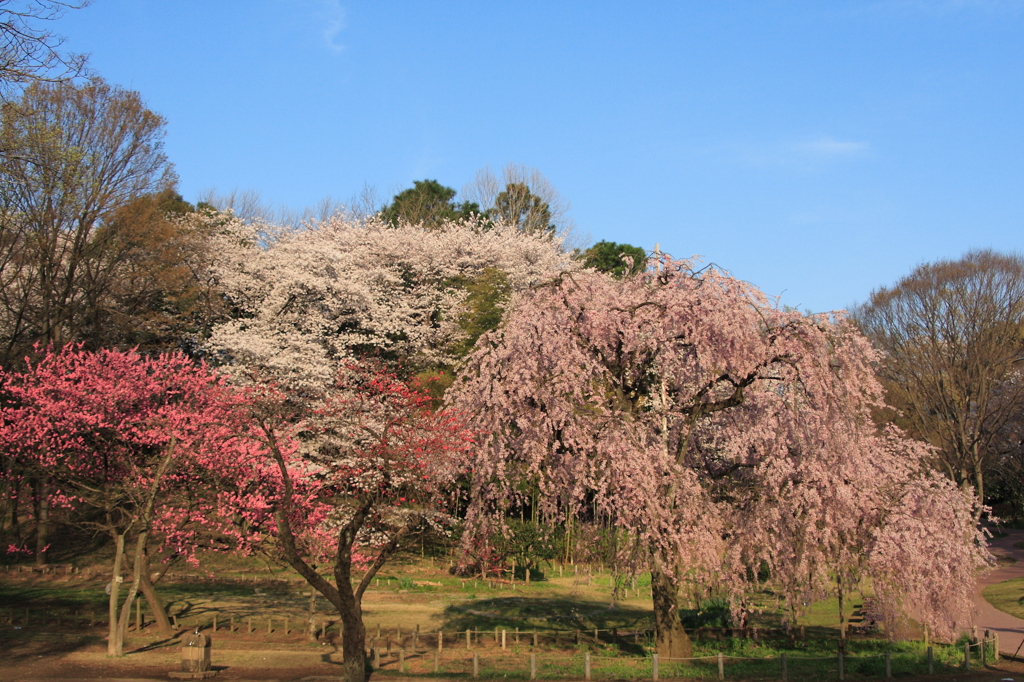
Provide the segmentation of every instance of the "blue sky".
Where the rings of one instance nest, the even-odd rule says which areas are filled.
[[[203,189],[258,191],[270,204],[302,208],[328,196],[345,200],[370,184],[384,199],[426,177],[460,190],[485,165],[497,171],[509,161],[540,169],[570,203],[578,230],[600,239],[660,248],[680,258],[699,254],[793,306],[818,311],[845,308],[929,260],[958,257],[971,248],[1024,251],[1024,0],[736,2],[338,2],[327,0],[97,0],[87,9],[70,12],[55,26],[106,80],[141,92],[148,105],[168,118],[167,151],[178,170],[182,195],[193,201]]]

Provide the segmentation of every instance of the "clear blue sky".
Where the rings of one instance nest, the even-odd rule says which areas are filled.
[[[91,7],[68,13],[56,26],[72,50],[91,53],[91,65],[111,82],[140,91],[149,105],[169,119],[166,147],[181,177],[180,190],[189,201],[208,188],[254,190],[273,204],[301,208],[327,196],[346,200],[368,183],[386,198],[418,179],[432,178],[459,190],[485,165],[497,170],[509,161],[539,168],[572,205],[572,218],[590,237],[662,249],[680,258],[698,254],[794,306],[820,311],[848,307],[925,261],[957,257],[972,247],[1024,251],[1024,0],[657,2],[414,2],[306,0],[96,0]]]

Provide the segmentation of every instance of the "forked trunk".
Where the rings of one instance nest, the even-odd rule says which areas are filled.
[[[656,647],[658,655],[662,660],[692,657],[692,643],[682,625],[678,608],[678,586],[672,578],[655,565],[651,572],[651,586],[655,623]]]
[[[161,637],[168,638],[173,636],[173,630],[165,609],[156,591],[151,578],[149,557],[147,553],[143,558],[142,571],[140,577],[140,588],[148,603],[153,614],[155,622]]]

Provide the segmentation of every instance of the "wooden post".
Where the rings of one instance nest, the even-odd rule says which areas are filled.
[[[271,634],[272,630],[272,618],[268,617],[267,622],[267,635]]]
[[[963,670],[969,670],[970,666],[970,643],[966,642],[964,645],[964,655]]]
[[[927,648],[927,665],[928,675],[930,676],[934,674],[933,655],[933,649],[930,645]]]
[[[234,633],[235,631],[235,624],[234,620],[235,620],[234,616],[232,615],[229,620],[229,633]]]
[[[173,626],[176,630],[179,627],[177,617],[178,616],[174,615],[171,617],[172,619]]]
[[[536,630],[534,630],[532,640],[533,638],[533,647],[537,648],[538,644],[538,634]]]
[[[247,634],[252,634],[253,630],[253,618],[249,616],[247,623]]]
[[[594,630],[594,637],[595,643],[599,643],[599,631],[596,627]]]
[[[443,632],[439,630],[437,634],[437,651],[440,652],[443,650]]]
[[[283,627],[284,633],[287,636],[289,633],[289,621],[288,617],[284,617],[284,623]]]
[[[217,618],[217,614],[218,613],[214,612],[212,620],[212,632],[217,632],[218,628]]]
[[[585,680],[591,680],[591,661],[590,652],[588,651],[584,653],[584,664]]]
[[[440,650],[434,651],[434,670],[433,670],[435,674],[440,672]]]
[[[982,668],[987,667],[987,646],[988,640],[987,631],[981,642],[981,658]]]
[[[502,650],[506,650],[506,630],[502,628],[501,633],[501,646]]]
[[[659,658],[656,653],[652,655],[652,678],[653,682],[658,682],[659,678]]]
[[[884,654],[885,666],[885,675],[886,679],[892,679],[891,658],[890,651],[886,650]]]
[[[787,682],[788,678],[787,661],[787,657],[786,653],[782,653],[780,657],[781,669],[781,678],[783,682]]]
[[[466,632],[466,648],[468,651],[471,647],[471,630],[467,629]]]
[[[398,653],[399,661],[399,672],[405,674],[405,652],[404,648],[400,648]]]
[[[530,679],[535,680],[537,676],[537,664],[536,653],[531,653],[530,658]]]
[[[719,681],[724,680],[724,657],[722,652],[718,652],[718,677]]]
[[[141,633],[142,627],[141,599],[136,599],[136,631]]]
[[[373,648],[374,660],[374,668],[379,669],[380,667],[380,648]]]
[[[993,632],[993,643],[994,645],[993,650],[994,650],[993,657],[993,663],[999,663],[999,637],[998,632]]]
[[[840,650],[837,655],[838,659],[838,679],[842,681],[845,679],[844,672],[844,667],[843,654]]]
[[[478,679],[479,675],[479,668],[478,655],[475,650],[473,653],[473,677]]]

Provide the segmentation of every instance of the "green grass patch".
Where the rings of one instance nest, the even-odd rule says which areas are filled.
[[[1024,619],[1024,577],[1013,579],[985,587],[982,593],[985,599],[994,607],[1015,617]]]

